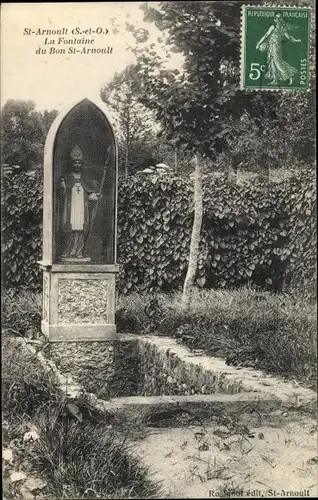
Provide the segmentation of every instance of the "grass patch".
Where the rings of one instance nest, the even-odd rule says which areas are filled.
[[[150,333],[178,338],[183,343],[192,349],[202,349],[207,355],[223,357],[230,364],[257,368],[269,373],[297,380],[308,387],[316,388],[317,345],[316,326],[316,306],[288,295],[275,295],[265,292],[258,292],[252,289],[243,288],[238,290],[218,291],[209,291],[195,290],[190,311],[185,313],[180,306],[181,298],[180,293],[158,295],[154,297],[144,294],[118,297],[117,325],[119,332],[127,332],[141,334]]]
[[[2,392],[4,404],[3,409],[4,413],[14,420],[24,417],[31,420],[40,409],[44,411],[47,406],[60,404],[62,400],[62,396],[59,390],[53,373],[47,373],[40,367],[36,356],[31,355],[27,356],[23,351],[21,343],[17,343],[16,339],[4,332],[2,336]]]
[[[125,435],[114,425],[110,426],[107,420],[97,422],[85,417],[85,413],[80,406],[81,419],[76,418],[67,410],[69,402],[60,390],[53,374],[44,372],[37,358],[28,352],[8,333],[4,332],[2,340],[2,368],[3,412],[3,447],[13,449],[15,470],[22,470],[28,474],[40,476],[45,479],[47,485],[41,494],[42,498],[156,498],[160,492],[158,484],[152,480],[147,469],[133,453],[129,439],[129,428]],[[7,500],[12,500],[20,497],[18,485],[11,485],[9,478],[11,465],[6,465],[4,472],[4,485]],[[31,429],[34,425],[41,438],[31,443],[24,443],[23,434]]]
[[[38,293],[33,293],[27,290],[23,290],[17,293],[9,289],[2,297],[2,330],[15,336],[20,336],[30,338],[37,338],[40,332],[41,326],[42,295]]]
[[[52,489],[59,498],[104,498],[106,494],[116,496],[125,494],[124,498],[144,498],[155,493],[154,486],[147,477],[147,469],[141,466],[138,459],[134,457],[129,444],[111,431],[102,423],[93,426],[89,423],[72,421],[57,412],[55,416],[46,414],[38,420],[42,439],[36,447],[37,456],[34,462],[38,470],[46,470],[49,477]]]

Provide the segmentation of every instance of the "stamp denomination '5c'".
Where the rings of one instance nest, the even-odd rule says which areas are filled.
[[[309,87],[310,43],[310,22],[311,12],[310,8],[289,7],[277,6],[279,7],[242,6],[241,53],[241,89],[262,90],[279,90],[288,89],[296,91],[307,91]]]

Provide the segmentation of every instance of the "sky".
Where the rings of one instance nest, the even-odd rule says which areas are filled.
[[[162,33],[151,23],[144,23],[140,5],[145,2],[71,2],[69,3],[2,3],[1,8],[1,107],[9,99],[33,100],[38,110],[60,109],[68,103],[87,97],[95,98],[99,96],[100,87],[110,81],[115,72],[120,72],[130,63],[134,62],[135,57],[128,48],[135,45],[131,33],[124,29],[126,21],[138,28],[144,28],[150,32],[149,39],[158,45],[157,39]],[[70,47],[74,49],[101,48],[113,47],[112,53],[93,54],[67,53]],[[58,44],[59,37],[65,40],[82,39],[94,39],[93,44]],[[67,35],[37,35],[38,30],[63,30],[68,30]],[[102,33],[74,35],[70,31],[77,28],[81,31],[102,29]],[[169,68],[181,67],[180,55],[173,54],[173,60],[168,63]],[[46,54],[35,54],[38,48],[46,49]],[[66,50],[66,54],[54,52],[61,48]],[[159,2],[147,2],[155,5]],[[33,34],[24,34],[33,31]]]

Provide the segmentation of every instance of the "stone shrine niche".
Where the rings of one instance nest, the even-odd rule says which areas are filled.
[[[113,130],[108,120],[105,105],[99,99],[92,101],[85,98],[61,111],[51,126],[46,139],[44,154],[43,233],[43,256],[39,264],[43,274],[43,307],[41,327],[43,333],[51,342],[98,341],[107,341],[116,338],[115,309],[115,283],[119,268],[116,262],[117,218],[117,147]]]
[[[91,101],[84,99],[69,111],[59,126],[55,138],[53,148],[53,186],[52,263],[61,264],[114,264],[116,260],[115,239],[116,223],[116,145],[112,129],[104,113]]]

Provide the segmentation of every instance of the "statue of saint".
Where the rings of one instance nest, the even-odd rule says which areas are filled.
[[[87,237],[89,233],[92,216],[94,202],[98,200],[100,193],[96,193],[96,183],[87,179],[83,172],[83,153],[79,146],[75,145],[72,149],[70,154],[71,166],[70,172],[66,177],[61,179],[60,186],[61,214],[60,221],[60,225],[63,238],[62,260],[76,260],[89,261],[90,257],[85,257],[84,252]]]

